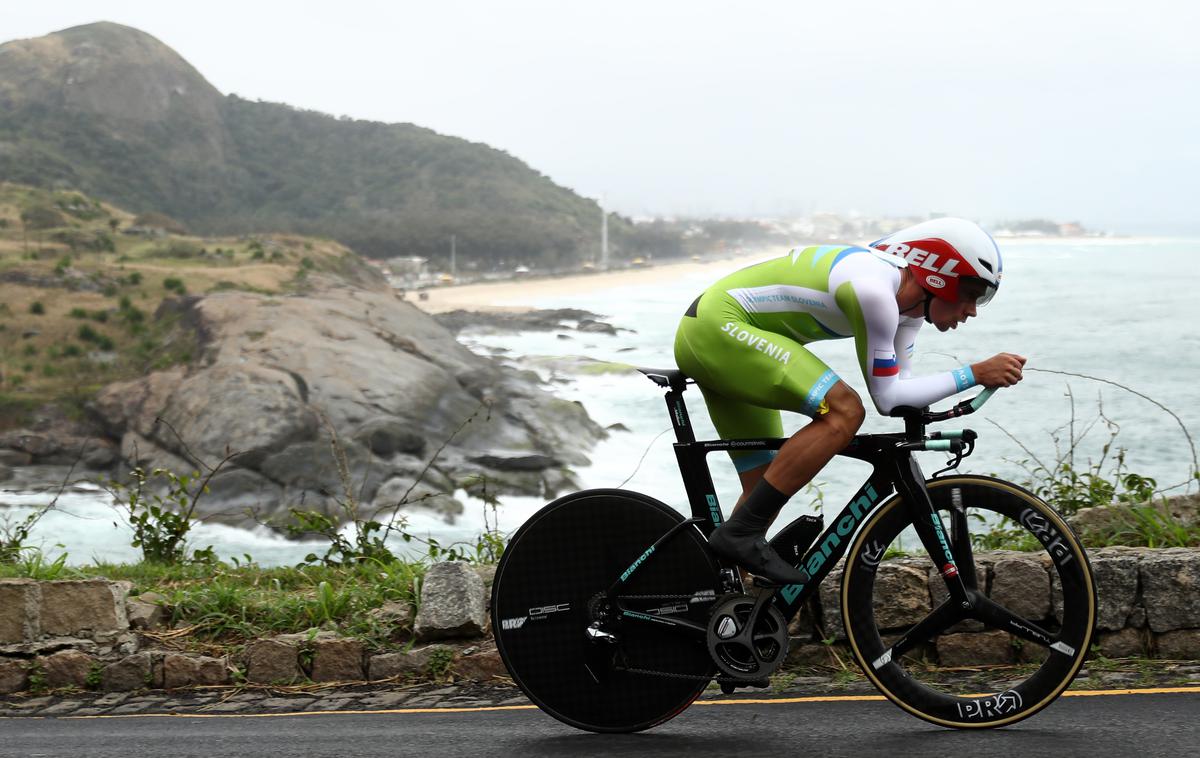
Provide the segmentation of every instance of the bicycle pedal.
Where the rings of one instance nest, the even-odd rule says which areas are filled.
[[[770,686],[770,682],[768,678],[760,678],[762,679],[732,681],[728,680],[724,680],[719,682],[722,693],[726,695],[734,694],[735,689],[749,687],[762,688],[766,688]]]

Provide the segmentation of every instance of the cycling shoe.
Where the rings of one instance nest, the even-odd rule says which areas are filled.
[[[764,534],[731,534],[727,524],[715,530],[709,538],[709,545],[717,555],[737,563],[751,573],[765,578],[773,582],[784,585],[807,583],[811,579],[807,572],[792,566],[779,556],[766,540]]]

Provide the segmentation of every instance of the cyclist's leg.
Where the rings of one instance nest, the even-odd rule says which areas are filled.
[[[846,447],[864,422],[865,410],[857,393],[842,381],[830,388],[825,398],[826,412],[814,417],[812,422],[796,432],[781,448],[778,455],[764,472],[766,482],[789,498],[811,481],[816,475],[838,452]]]
[[[804,574],[780,559],[765,541],[765,533],[786,501],[843,447],[862,422],[861,402],[821,360],[796,341],[741,321],[718,296],[701,299],[696,316],[685,316],[677,333],[675,352],[678,365],[701,385],[714,423],[722,438],[781,435],[782,430],[777,411],[769,416],[753,409],[784,409],[808,415],[816,420],[788,441],[774,461],[757,459],[743,454],[734,456],[744,486],[743,504],[709,542],[716,551],[777,582],[798,583],[808,580]],[[781,457],[784,464],[779,482],[772,481]]]
[[[784,433],[780,411],[776,409],[755,405],[739,400],[732,399],[704,384],[697,384],[705,400],[708,411],[720,438],[725,439],[770,438],[782,437]],[[729,455],[742,481],[744,494],[750,490],[776,456],[778,451],[769,450],[745,451],[731,450]]]
[[[795,433],[776,455],[770,452],[731,453],[743,484],[743,499],[753,491],[765,473],[768,484],[788,498],[804,486],[854,437],[866,416],[859,395],[803,345],[783,335],[763,330],[741,320],[738,312],[718,293],[707,293],[699,302],[694,316],[684,316],[676,336],[675,353],[678,366],[697,381],[721,438],[783,436],[777,408],[810,416],[814,421]],[[765,463],[770,467],[757,471]]]

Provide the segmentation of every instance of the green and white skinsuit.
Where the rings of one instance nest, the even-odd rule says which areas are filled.
[[[689,308],[678,329],[674,349],[677,366],[698,383],[717,431],[723,439],[783,437],[780,409],[817,417],[829,411],[824,396],[841,379],[822,361],[803,346],[816,340],[853,338],[863,376],[877,409],[884,414],[901,405],[923,407],[976,385],[970,366],[922,377],[911,377],[910,367],[916,336],[923,320],[899,316],[896,295],[901,282],[900,269],[908,264],[898,256],[854,246],[812,246],[742,269],[716,282]],[[770,462],[775,451],[730,452],[739,473]]]

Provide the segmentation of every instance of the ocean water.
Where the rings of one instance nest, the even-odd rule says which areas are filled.
[[[979,413],[946,427],[969,426],[981,434],[976,453],[959,470],[1027,481],[1029,467],[1052,464],[1073,448],[1076,467],[1083,468],[1124,450],[1127,470],[1155,478],[1163,488],[1188,482],[1193,465],[1193,442],[1200,430],[1200,239],[1100,239],[1083,241],[1003,240],[1005,270],[1002,291],[978,316],[957,330],[941,334],[928,324],[917,339],[916,372],[940,371],[1006,351],[1028,357],[1024,382],[1002,391]],[[472,349],[539,372],[557,395],[581,402],[601,425],[622,424],[592,451],[592,465],[577,471],[583,487],[624,487],[639,490],[686,512],[686,500],[671,448],[673,437],[660,389],[632,369],[597,373],[586,359],[636,366],[671,367],[673,334],[683,309],[712,281],[746,263],[742,260],[727,267],[616,290],[598,289],[520,304],[544,308],[575,307],[595,312],[620,330],[615,336],[565,330],[561,332],[506,333],[475,329],[459,336]],[[34,532],[50,555],[66,549],[71,563],[137,558],[128,544],[128,530],[100,490],[69,492]],[[480,502],[468,500],[465,514],[452,524],[420,512],[409,517],[408,531],[447,543],[473,540],[488,518],[509,533],[544,503],[533,497],[508,497],[492,518]],[[293,563],[320,545],[289,542],[267,532],[204,524],[196,534],[195,545],[214,544],[220,554],[239,556],[248,553],[262,564]],[[786,507],[777,524],[823,508],[834,514],[868,474],[865,463],[837,459],[817,477],[816,486],[798,494]],[[813,344],[812,349],[866,399],[850,340]],[[726,513],[739,493],[734,468],[722,454],[708,459]],[[46,493],[0,491],[0,518],[18,518],[48,497]],[[715,436],[698,392],[685,394],[698,436]],[[895,431],[898,422],[875,413],[869,404],[865,432]],[[927,474],[944,465],[945,454],[921,453],[920,461]],[[784,413],[785,431],[791,433],[808,420]]]

